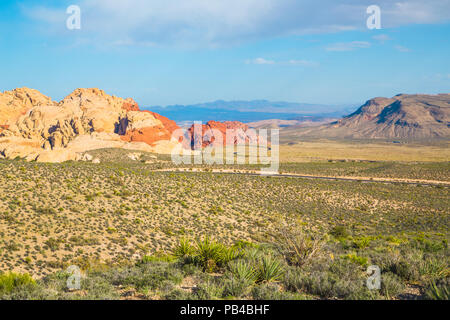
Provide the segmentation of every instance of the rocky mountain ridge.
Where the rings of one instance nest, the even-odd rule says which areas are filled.
[[[396,139],[413,140],[446,139],[450,138],[450,94],[425,95],[421,94],[411,95],[401,94],[391,98],[387,98],[379,97],[369,100],[357,110],[353,113],[337,121],[319,127],[303,129],[299,130],[297,136],[302,137],[346,138],[367,139]]]

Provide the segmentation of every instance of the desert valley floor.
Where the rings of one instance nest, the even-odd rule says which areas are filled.
[[[402,162],[397,159],[371,160],[358,153],[351,159],[348,145],[334,145],[341,151],[327,157],[301,158],[307,145],[282,145],[280,172],[318,176],[355,178],[345,181],[229,174],[233,172],[249,172],[255,168],[249,165],[231,166],[180,166],[176,169],[168,156],[139,152],[130,157],[131,150],[103,149],[90,152],[100,163],[70,161],[59,164],[28,162],[20,160],[0,160],[0,270],[4,272],[29,273],[33,278],[31,288],[3,293],[3,298],[42,298],[205,299],[226,298],[271,299],[359,298],[364,299],[415,299],[438,295],[448,286],[449,266],[448,252],[450,165],[448,161],[448,145],[405,150],[405,146],[395,146],[399,152],[387,152],[401,157],[405,151],[414,162]],[[78,265],[84,274],[83,290],[71,293],[63,288],[67,277],[64,272],[69,265]],[[370,291],[365,287],[366,271],[368,265],[380,265],[384,279],[381,291]],[[302,256],[297,256],[289,246],[289,236],[302,241]],[[379,178],[397,183],[376,182]],[[419,156],[428,157],[425,161],[419,161]],[[407,152],[415,152],[416,159]]]

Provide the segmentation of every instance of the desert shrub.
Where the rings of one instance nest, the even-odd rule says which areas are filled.
[[[61,241],[57,239],[51,238],[49,238],[49,239],[45,241],[45,244],[53,251],[58,250],[56,249],[60,249],[59,248]]]
[[[137,265],[144,264],[155,262],[174,262],[176,259],[176,257],[172,255],[163,253],[157,253],[153,255],[146,255],[141,258],[138,262]]]
[[[443,279],[436,281],[431,281],[428,285],[425,291],[425,296],[427,299],[436,300],[450,300],[450,278],[445,278],[447,279]]]
[[[58,212],[53,208],[49,207],[35,207],[33,208],[36,213],[43,215],[54,215]]]
[[[448,244],[446,239],[444,239],[439,241],[439,240],[428,239],[423,236],[420,236],[415,238],[410,241],[410,245],[413,247],[423,251],[432,253],[440,251],[448,248]]]
[[[40,300],[49,299],[48,294],[44,290],[44,289],[36,285],[26,285],[20,286],[15,288],[11,291],[7,293],[5,292],[0,292],[0,300]]]
[[[284,281],[286,288],[291,291],[296,292],[300,291],[326,298],[357,299],[375,299],[379,298],[377,292],[370,290],[366,287],[366,276],[359,266],[347,260],[340,259],[334,262],[325,270],[303,270],[299,268],[290,268],[286,274]]]
[[[283,278],[283,284],[287,291],[288,290],[294,292],[296,292],[302,289],[302,277],[307,273],[300,268],[291,266],[292,267],[288,267]]]
[[[230,277],[226,277],[222,284],[223,286],[223,290],[222,297],[235,297],[240,298],[248,294],[250,288],[252,284],[253,283],[247,280],[239,279],[233,276],[228,276]]]
[[[371,294],[365,285],[364,279],[358,278],[354,279],[342,278],[331,272],[320,272],[307,275],[300,279],[299,283],[306,292],[317,295],[324,298],[358,299],[373,299]]]
[[[183,276],[182,272],[172,264],[165,262],[154,262],[132,267],[127,267],[120,269],[115,269],[108,272],[105,276],[113,285],[133,286],[137,289],[152,289],[152,290],[160,288],[163,283],[167,280],[177,284],[181,283]]]
[[[20,274],[12,272],[10,272],[6,273],[0,274],[0,294],[5,294],[10,293],[15,289],[19,287],[28,286],[28,287],[36,285],[36,283],[34,279],[28,274]]]
[[[368,258],[366,257],[359,256],[355,253],[348,253],[350,254],[343,255],[342,258],[350,261],[361,266],[366,266],[368,263]]]
[[[263,283],[263,284],[253,287],[251,291],[251,295],[253,299],[258,300],[304,300],[309,299],[305,295],[297,293],[282,291],[278,285],[271,283]]]
[[[81,280],[81,290],[85,291],[86,295],[82,299],[95,300],[111,300],[118,299],[119,295],[112,284],[102,277],[93,275],[94,276],[89,276]]]
[[[370,246],[371,240],[373,240],[369,237],[360,237],[353,240],[353,246],[358,249],[364,249]]]
[[[376,265],[380,267],[382,273],[390,272],[395,274],[401,278],[407,281],[417,281],[420,277],[418,267],[421,261],[423,256],[422,252],[413,250],[410,250],[402,254],[395,252],[385,252],[381,254],[372,254],[371,257],[372,264]]]
[[[387,298],[389,299],[395,297],[401,293],[404,290],[405,286],[401,279],[396,275],[390,272],[386,273],[383,273],[381,277],[381,294]]]
[[[333,288],[338,279],[331,274],[324,272],[314,272],[307,274],[293,274],[288,277],[291,290],[295,288],[302,291],[325,298],[335,297],[336,293]]]
[[[345,238],[349,236],[349,233],[345,226],[336,226],[332,228],[329,233],[335,237],[336,238]]]
[[[42,287],[47,289],[51,292],[62,292],[66,291],[67,287],[67,280],[70,275],[70,274],[64,271],[59,271],[57,272],[49,275],[40,280],[39,282],[41,286]]]
[[[201,267],[198,266],[194,264],[182,264],[181,267],[181,269],[185,276],[189,276],[203,274]]]
[[[233,245],[235,248],[243,250],[244,249],[254,248],[258,246],[250,242],[242,240],[237,240]]]
[[[309,262],[321,254],[325,242],[321,239],[315,239],[308,235],[299,227],[294,224],[286,224],[286,225],[279,227],[275,235],[276,240],[275,244],[279,251],[284,257],[289,264],[294,265],[301,266]]]
[[[164,300],[194,300],[196,297],[189,292],[186,291],[178,288],[174,288],[174,289],[167,293],[162,296]]]
[[[217,299],[221,297],[223,293],[224,289],[223,285],[219,284],[214,281],[210,279],[207,279],[207,280],[203,282],[198,285],[196,290],[195,295],[198,299],[203,300],[208,300]]]

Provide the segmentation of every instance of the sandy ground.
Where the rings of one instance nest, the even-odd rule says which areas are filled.
[[[385,182],[420,184],[441,185],[446,186],[450,186],[450,181],[427,180],[421,179],[413,179],[391,178],[368,177],[352,176],[321,176],[308,174],[296,173],[289,173],[267,172],[262,173],[256,170],[248,170],[226,169],[208,169],[207,173],[208,172],[217,173],[244,174],[249,174],[254,175],[259,174],[264,175],[286,177],[301,177],[323,179],[336,179],[358,181]],[[154,171],[165,172],[206,172],[203,168],[168,168],[166,169],[160,169]]]

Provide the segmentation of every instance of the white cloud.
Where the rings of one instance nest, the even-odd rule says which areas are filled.
[[[412,50],[408,48],[400,45],[396,45],[395,48],[397,50],[401,52],[409,52]]]
[[[384,34],[379,34],[381,35],[376,35],[371,38],[375,40],[376,40],[382,43],[386,42],[387,41],[392,40],[388,35]]]
[[[194,46],[220,46],[267,38],[296,34],[336,32],[359,29],[366,29],[366,9],[374,0],[345,0],[341,1],[329,0],[173,0],[79,0],[78,4],[82,12],[82,33],[89,36],[95,41],[110,43],[123,43],[129,41],[130,44],[149,43]],[[381,7],[382,27],[386,28],[409,24],[434,23],[450,20],[450,0],[400,0],[396,2],[389,0],[377,0],[377,5]],[[47,29],[64,31],[66,14],[64,8],[37,6],[24,8],[25,13],[41,22],[46,22],[50,25]]]
[[[305,60],[290,60],[289,59],[288,64],[298,66],[311,67],[315,67],[319,65],[319,63],[313,61]]]
[[[246,64],[250,64],[265,65],[270,65],[275,64],[275,61],[271,60],[267,60],[263,58],[257,58],[250,60],[246,60]]]
[[[268,65],[275,65],[296,66],[311,67],[315,67],[319,65],[319,63],[313,61],[305,60],[294,60],[294,59],[287,61],[281,61],[269,60],[262,58],[257,58],[255,59],[249,59],[244,62],[247,64]]]
[[[351,42],[344,42],[332,44],[332,45],[326,48],[327,51],[339,51],[337,52],[352,51],[358,49],[365,48],[369,48],[371,45],[371,43],[366,41],[353,41]]]

